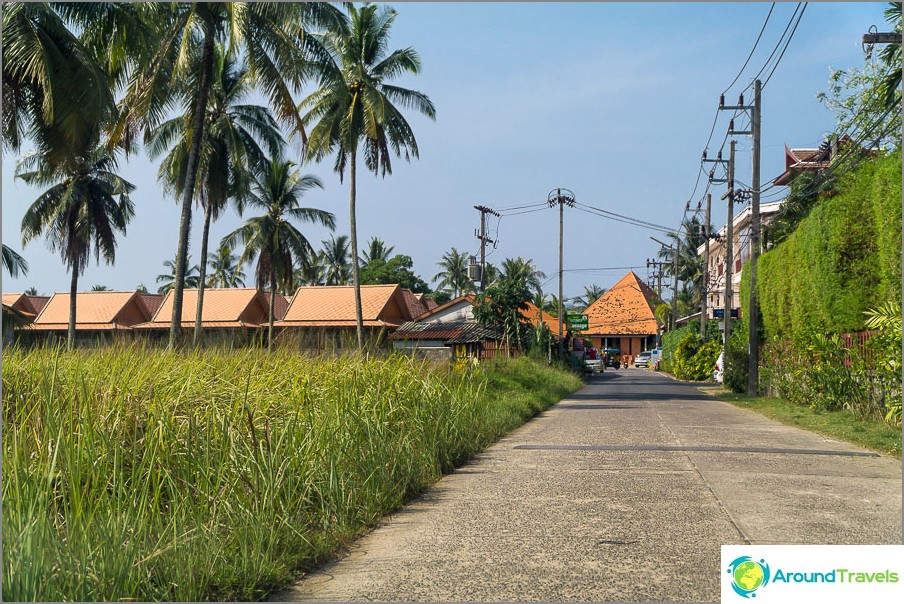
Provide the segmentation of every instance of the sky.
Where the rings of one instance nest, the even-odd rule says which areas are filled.
[[[442,255],[453,247],[477,255],[478,204],[497,209],[543,203],[553,188],[571,189],[578,202],[676,230],[690,198],[694,210],[706,183],[695,189],[702,152],[715,116],[720,93],[733,81],[750,52],[771,6],[767,3],[411,3],[397,3],[392,48],[415,47],[423,63],[422,74],[400,78],[396,83],[425,92],[437,107],[436,121],[407,111],[420,151],[419,160],[393,160],[393,174],[383,178],[359,170],[357,208],[359,246],[375,235],[413,259],[415,271],[430,283]],[[831,68],[847,69],[864,65],[861,37],[874,24],[883,32],[883,3],[813,3],[809,3],[789,47],[762,94],[762,172],[764,185],[784,170],[784,147],[817,147],[834,126],[834,116],[817,101],[817,92],[826,89]],[[117,290],[132,290],[142,283],[153,292],[164,261],[175,257],[180,209],[156,181],[157,165],[140,152],[121,164],[121,175],[135,185],[136,215],[118,246],[115,266],[91,264],[79,281],[83,291],[98,283]],[[579,296],[590,283],[609,288],[631,269],[646,280],[646,260],[656,255],[663,232],[611,220],[573,208],[565,208],[564,296]],[[20,252],[30,264],[29,275],[15,279],[3,274],[3,292],[35,287],[41,294],[68,290],[69,278],[60,258],[39,239],[22,248],[20,226],[23,213],[40,192],[13,178],[18,157],[4,152],[2,171],[2,241]],[[498,265],[507,257],[531,258],[546,275],[544,292],[557,293],[558,210],[535,211],[491,220],[488,234],[498,242],[486,259]],[[304,204],[336,213],[337,235],[349,233],[348,180],[341,184],[330,159],[301,167],[303,172],[318,175],[326,188],[307,193]],[[730,105],[763,66],[789,22],[797,3],[777,3],[747,68],[725,96]],[[737,179],[750,183],[751,140],[737,136]],[[231,210],[211,227],[211,247],[243,221]],[[713,185],[712,223],[718,228],[725,222],[724,185]],[[198,260],[203,215],[195,211],[191,239],[192,264]],[[722,111],[709,149],[713,158],[726,133],[729,115]],[[301,224],[302,230],[316,248],[330,233],[322,228]],[[251,284],[254,268],[246,268]]]

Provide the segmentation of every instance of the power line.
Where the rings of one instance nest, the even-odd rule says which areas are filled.
[[[747,86],[741,92],[742,94],[751,88],[755,80],[760,78],[767,68],[784,40],[785,36],[791,27],[801,7],[804,3],[799,2],[796,7],[783,32],[763,66],[758,72]]]
[[[767,85],[782,59],[794,35],[804,13],[807,7],[807,3],[804,3],[797,19],[785,45],[775,64],[769,74],[762,83],[761,90]]]
[[[753,55],[769,21],[771,15],[775,6],[775,2],[773,1],[763,24],[754,44],[743,65],[734,79],[721,93],[724,94],[737,82]]]

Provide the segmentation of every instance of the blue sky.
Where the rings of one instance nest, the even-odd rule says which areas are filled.
[[[499,208],[543,202],[553,187],[571,188],[579,202],[676,229],[695,184],[701,152],[711,127],[719,93],[730,83],[746,59],[769,8],[767,3],[398,3],[393,47],[414,46],[423,61],[423,74],[398,81],[428,94],[438,109],[436,122],[409,114],[422,156],[409,164],[396,159],[393,174],[383,179],[359,172],[358,229],[361,244],[375,235],[414,259],[415,270],[429,281],[442,254],[450,248],[478,252],[476,203]],[[810,3],[789,48],[763,94],[763,182],[784,170],[783,146],[817,146],[834,125],[833,116],[816,101],[817,92],[825,89],[830,69],[862,66],[861,36],[874,23],[882,31],[884,3]],[[175,255],[179,214],[175,201],[165,195],[155,179],[157,167],[139,153],[122,166],[122,175],[135,185],[136,217],[118,246],[116,266],[91,264],[81,279],[82,290],[97,284],[130,291],[143,282],[152,292],[163,262]],[[659,233],[566,208],[565,229],[565,297],[580,295],[584,285],[612,286],[630,267],[646,279],[646,259],[655,256]],[[2,174],[3,242],[21,252],[32,266],[27,278],[3,278],[3,291],[19,291],[32,285],[43,293],[67,290],[69,281],[61,260],[38,239],[22,249],[19,227],[24,211],[39,192],[13,180],[16,157],[4,153]],[[543,290],[555,294],[558,244],[557,210],[549,209],[491,221],[491,233],[499,244],[487,259],[498,264],[506,257],[530,257],[550,278]],[[330,160],[303,169],[322,178],[326,189],[309,193],[306,204],[336,213],[339,234],[348,233],[348,185],[340,183]],[[726,97],[731,103],[765,62],[794,11],[795,3],[778,3],[748,68]],[[738,138],[738,179],[749,184],[751,140]],[[242,220],[231,211],[210,229],[213,243],[238,226]],[[202,215],[195,213],[191,243],[193,262],[198,259]],[[721,117],[710,152],[714,155],[726,132],[728,115]],[[317,248],[328,232],[305,224],[304,231]],[[726,208],[714,203],[713,224],[723,225]]]

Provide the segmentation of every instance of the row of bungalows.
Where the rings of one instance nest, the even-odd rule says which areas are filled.
[[[395,349],[409,351],[435,360],[464,359],[489,359],[518,353],[506,340],[502,326],[482,325],[474,319],[473,311],[476,299],[475,295],[467,294],[454,299],[423,314],[414,320],[402,324],[388,337]],[[557,319],[528,302],[527,309],[521,311],[528,325],[537,326],[544,322],[554,336],[558,334],[559,325]]]
[[[92,291],[77,293],[76,326],[77,339],[84,343],[109,340],[112,333],[152,339],[164,339],[169,330],[173,312],[172,291],[165,295],[116,291]],[[356,324],[354,290],[351,286],[300,287],[293,296],[287,297],[277,293],[273,299],[276,334],[282,338],[302,334],[302,344],[315,346],[333,344],[354,335]],[[203,295],[201,324],[207,339],[225,338],[239,342],[262,338],[269,323],[270,293],[250,288],[205,288]],[[68,328],[70,308],[70,293],[57,293],[50,297],[29,296],[25,294],[4,294],[4,343],[10,342],[9,327],[15,328],[15,334],[31,342],[66,336]],[[365,327],[371,339],[380,340],[400,325],[427,312],[436,306],[435,302],[398,285],[361,286],[362,306]],[[198,304],[198,289],[187,289],[183,291],[182,329],[191,329],[195,326]]]

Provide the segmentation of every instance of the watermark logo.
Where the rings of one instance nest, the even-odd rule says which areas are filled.
[[[733,560],[728,566],[727,572],[732,578],[731,583],[733,590],[739,595],[745,598],[751,598],[756,597],[756,591],[769,583],[770,577],[770,569],[763,559],[757,561],[749,556],[742,556]]]

